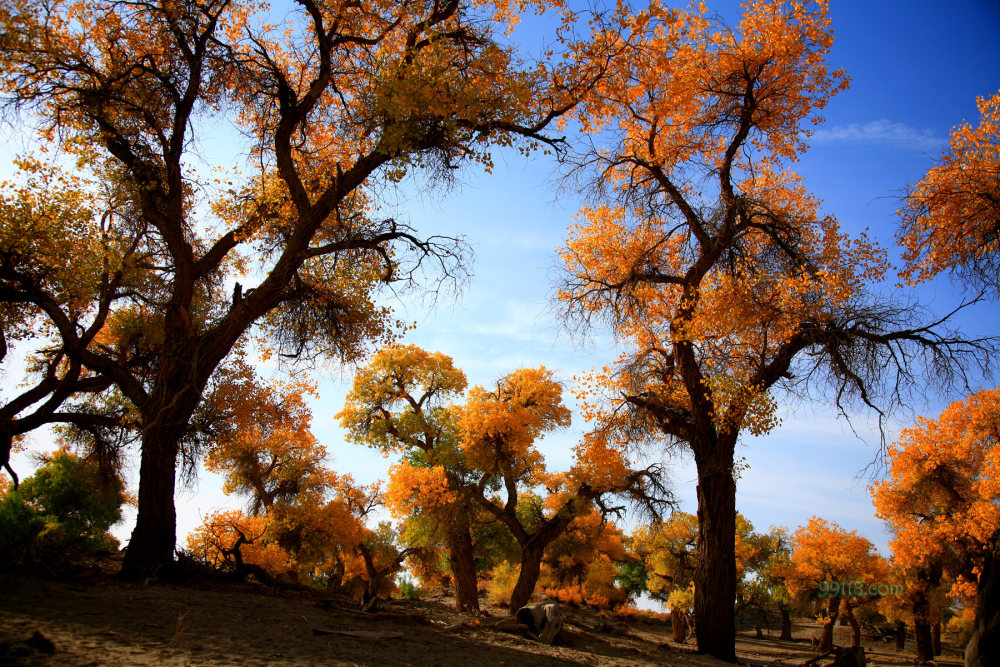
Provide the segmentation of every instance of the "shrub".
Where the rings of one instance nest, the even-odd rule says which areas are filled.
[[[487,597],[492,603],[505,606],[508,605],[515,587],[520,569],[515,565],[507,561],[503,561],[493,568],[489,579],[486,584]]]
[[[100,551],[118,550],[118,543],[107,530],[121,519],[121,508],[125,501],[121,480],[103,478],[97,465],[66,451],[58,451],[45,461],[34,474],[23,482],[17,490],[9,489],[0,499],[0,561],[27,565],[60,564],[79,556]]]
[[[398,596],[400,599],[413,600],[421,599],[425,591],[415,583],[410,577],[403,575],[397,579]]]

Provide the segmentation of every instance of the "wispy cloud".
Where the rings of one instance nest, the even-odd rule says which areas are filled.
[[[936,152],[945,147],[947,140],[930,129],[919,130],[904,123],[894,122],[887,119],[881,119],[862,124],[858,123],[836,126],[815,131],[812,138],[812,142],[822,144],[845,143],[860,143],[890,145],[896,148],[921,152]]]

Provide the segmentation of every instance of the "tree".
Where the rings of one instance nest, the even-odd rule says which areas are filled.
[[[806,148],[806,124],[848,80],[842,72],[829,70],[824,59],[833,41],[826,3],[760,2],[749,3],[738,26],[730,27],[698,10],[672,10],[655,2],[644,11],[621,10],[610,23],[597,25],[590,43],[578,46],[580,58],[611,43],[621,56],[576,113],[584,128],[600,138],[599,146],[579,157],[578,176],[591,175],[596,205],[583,210],[561,253],[566,276],[559,293],[572,326],[606,322],[626,350],[619,359],[591,376],[590,416],[640,441],[687,448],[693,455],[697,470],[699,561],[695,577],[698,650],[728,661],[735,661],[736,531],[734,452],[741,433],[763,434],[775,427],[778,391],[810,392],[827,383],[840,410],[853,399],[882,411],[904,400],[917,369],[946,380],[962,373],[963,363],[986,364],[993,340],[967,342],[907,304],[895,304],[869,290],[889,268],[883,251],[865,237],[847,238],[786,166]]]
[[[546,432],[569,424],[571,412],[562,405],[562,388],[546,368],[517,370],[501,378],[492,392],[476,386],[469,391],[464,404],[443,404],[445,397],[457,398],[465,386],[465,377],[445,354],[425,352],[414,346],[396,346],[381,350],[357,376],[343,411],[338,416],[355,441],[406,455],[392,470],[387,494],[389,506],[402,515],[421,513],[445,525],[450,561],[462,607],[474,610],[476,573],[471,528],[474,507],[488,513],[509,532],[519,547],[520,570],[509,602],[512,614],[528,602],[537,582],[546,547],[595,504],[604,516],[625,509],[608,504],[613,497],[622,496],[654,508],[670,502],[656,466],[633,470],[622,448],[593,432],[576,448],[575,465],[564,473],[548,473],[534,441]],[[536,502],[520,502],[524,495],[534,493],[539,486],[548,492]]]
[[[188,548],[194,557],[220,569],[230,570],[239,580],[251,574],[267,582],[281,578],[339,588],[354,561],[362,559],[363,551],[382,553],[374,532],[365,526],[365,519],[381,501],[381,484],[358,486],[350,475],[338,475],[325,465],[326,451],[310,431],[311,413],[303,398],[313,389],[304,383],[263,383],[246,364],[231,364],[216,376],[221,380],[203,405],[212,418],[210,428],[212,443],[205,456],[206,468],[224,476],[224,491],[248,497],[248,511],[225,511],[206,517],[204,525],[188,538]],[[367,570],[362,565],[358,579],[364,581]]]
[[[904,604],[914,623],[918,660],[924,663],[933,659],[931,627],[963,582],[976,582],[983,569],[995,531],[1000,530],[1000,446],[1000,389],[980,391],[965,400],[951,403],[937,419],[920,418],[914,426],[904,430],[887,454],[888,478],[872,486],[871,491],[878,516],[887,522],[893,534],[890,544],[897,566],[903,570],[908,582]]]
[[[888,571],[886,564],[870,541],[853,531],[849,532],[834,523],[813,516],[805,526],[799,528],[792,534],[790,563],[785,573],[785,581],[789,591],[793,595],[826,602],[820,651],[827,652],[833,650],[833,629],[843,602],[846,615],[852,627],[852,646],[860,646],[860,628],[852,611],[860,604],[876,600],[879,595],[879,587]]]
[[[522,64],[511,48],[498,43],[493,28],[516,20],[520,4],[473,2],[373,2],[297,0],[286,18],[272,23],[265,8],[238,0],[167,0],[157,2],[23,0],[0,8],[2,91],[12,103],[33,112],[46,140],[80,159],[79,167],[114,175],[145,241],[149,260],[138,265],[141,289],[125,289],[111,281],[94,306],[103,313],[132,304],[143,326],[149,372],[137,375],[129,362],[91,348],[64,308],[30,272],[16,272],[17,302],[34,304],[50,317],[66,356],[111,382],[134,409],[142,426],[138,516],[121,574],[136,579],[170,567],[175,539],[174,485],[178,445],[215,369],[255,326],[282,355],[358,359],[372,341],[386,341],[394,324],[387,310],[374,302],[385,281],[415,281],[429,262],[437,262],[447,278],[463,270],[464,248],[447,239],[421,239],[403,223],[377,217],[374,185],[388,185],[422,166],[441,176],[462,162],[489,163],[488,149],[517,140],[548,141],[541,130],[570,107],[577,94],[575,72]],[[250,173],[208,175],[198,171],[191,151],[216,135],[211,121],[223,114],[243,136]]]
[[[665,603],[674,590],[685,590],[692,584],[697,561],[697,517],[688,513],[675,510],[667,520],[638,527],[631,536],[631,550],[642,559],[646,575],[646,589],[652,598]]]
[[[509,604],[512,614],[528,603],[537,583],[546,548],[569,528],[574,521],[588,514],[596,504],[602,518],[625,509],[608,504],[614,496],[625,496],[655,514],[670,503],[670,497],[662,482],[657,465],[642,469],[633,468],[622,445],[611,442],[599,432],[589,433],[576,448],[574,466],[565,473],[546,473],[543,457],[535,446],[535,440],[549,430],[570,425],[570,411],[562,405],[562,388],[547,369],[542,367],[516,370],[500,379],[492,391],[473,387],[460,411],[460,447],[472,479],[463,490],[507,528],[520,547],[520,570]],[[519,495],[539,485],[544,486],[547,494],[542,500],[544,506],[519,503]],[[524,511],[535,506],[536,512]]]
[[[387,453],[404,453],[404,459],[391,469],[387,497],[387,505],[399,516],[420,512],[443,528],[456,589],[456,608],[461,611],[478,611],[477,577],[473,556],[469,501],[460,490],[468,480],[457,441],[458,435],[457,420],[448,402],[466,388],[465,374],[453,366],[451,358],[441,353],[430,353],[410,345],[386,347],[375,354],[369,364],[359,370],[338,419],[356,443],[375,447]]]
[[[915,186],[909,189],[903,201],[899,239],[905,250],[906,267],[903,276],[913,284],[927,280],[942,272],[949,272],[959,277],[968,288],[989,290],[1000,297],[1000,93],[989,98],[977,98],[977,104],[981,117],[978,128],[965,123],[952,130],[949,149]]]

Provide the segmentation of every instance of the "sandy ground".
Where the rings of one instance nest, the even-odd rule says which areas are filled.
[[[355,665],[514,665],[561,665],[717,667],[726,663],[690,653],[694,647],[668,642],[669,627],[663,623],[633,621],[626,624],[588,610],[567,609],[568,620],[555,645],[547,646],[495,627],[506,615],[505,609],[488,607],[480,619],[454,613],[447,598],[385,602],[376,614],[361,614],[350,600],[317,592],[272,591],[253,586],[212,583],[198,587],[162,584],[125,584],[104,575],[62,582],[0,573],[0,665],[91,667],[136,665],[202,666]],[[795,630],[796,643],[752,639],[752,632],[740,632],[737,650],[741,663],[760,666],[800,665],[813,656],[811,640],[819,627],[802,618]],[[866,640],[870,665],[912,665],[913,654],[895,654],[891,644]],[[956,649],[949,649],[937,664],[961,665]],[[846,644],[847,628],[838,628],[838,643]]]

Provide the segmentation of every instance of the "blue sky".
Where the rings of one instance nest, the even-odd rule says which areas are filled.
[[[1000,2],[968,1],[944,3],[931,1],[835,2],[832,11],[836,40],[830,59],[832,66],[846,68],[852,87],[831,101],[809,151],[797,166],[807,185],[850,233],[865,231],[890,247],[896,227],[897,197],[907,185],[916,182],[946,146],[949,129],[965,120],[976,122],[975,97],[995,94],[1000,86]],[[440,300],[433,310],[418,302],[394,302],[402,318],[419,322],[406,341],[451,355],[473,383],[487,385],[515,368],[542,365],[555,370],[569,388],[575,375],[616,357],[614,342],[597,332],[589,341],[574,340],[560,330],[550,297],[557,274],[555,252],[582,201],[570,191],[557,191],[557,164],[541,154],[530,158],[500,154],[492,176],[465,170],[456,188],[426,195],[409,186],[386,212],[408,221],[424,234],[463,235],[475,250],[474,277],[458,298]],[[868,415],[856,415],[852,427],[822,405],[801,403],[784,407],[784,424],[766,437],[747,439],[738,452],[750,466],[738,482],[738,508],[760,529],[779,524],[793,529],[815,514],[861,532],[884,550],[888,538],[873,513],[862,471],[876,456],[879,438]],[[321,374],[321,398],[313,402],[315,432],[330,452],[332,467],[366,482],[383,476],[392,460],[347,443],[332,417],[341,408],[351,372],[330,367]],[[222,495],[217,478],[204,472],[194,488],[178,492],[179,543],[206,513],[242,502]],[[572,427],[541,442],[550,469],[563,469],[570,464],[571,449],[587,426],[577,414]],[[693,463],[682,457],[667,461],[673,471],[673,486],[686,511],[695,511]],[[942,312],[955,302],[954,286],[944,278],[916,292],[921,301]],[[1000,305],[981,307],[966,323],[976,333],[997,332]],[[947,402],[963,397],[927,395],[925,404],[913,406],[915,413],[936,414]],[[541,44],[540,22],[530,22],[518,35],[531,48]],[[733,24],[737,19],[736,2],[708,2]],[[891,431],[912,422],[913,413],[901,413]],[[126,538],[129,525],[115,532]]]
[[[975,96],[988,96],[1000,89],[1000,5],[986,1],[949,4],[926,2],[834,3],[833,24],[836,37],[830,64],[847,69],[852,88],[831,100],[808,153],[796,167],[808,186],[851,234],[866,231],[887,246],[893,246],[899,192],[919,179],[946,147],[951,127],[976,117]],[[556,370],[569,387],[573,376],[616,357],[614,342],[602,335],[581,343],[561,331],[550,298],[557,275],[555,251],[565,240],[565,230],[582,201],[571,192],[556,191],[556,165],[544,158],[506,157],[491,176],[464,172],[462,185],[451,192],[413,198],[403,207],[415,227],[425,232],[464,236],[476,248],[475,278],[458,300],[440,303],[432,313],[413,306],[403,311],[420,325],[406,340],[451,355],[474,384],[487,384],[516,367],[543,365]],[[800,403],[786,406],[783,425],[764,438],[748,438],[739,452],[750,466],[738,483],[738,508],[760,529],[779,524],[794,529],[816,514],[864,534],[886,552],[887,535],[873,513],[862,471],[876,458],[880,437],[869,415],[853,415],[852,426],[822,405]],[[341,442],[343,437],[331,420],[341,403],[345,386],[332,380],[323,386],[323,399],[316,403],[314,427],[332,452],[335,466],[378,477],[389,461]],[[552,469],[570,465],[570,450],[586,427],[577,414],[570,430],[547,436],[541,446]],[[695,511],[695,474],[690,459],[670,459],[674,487],[686,511]],[[946,278],[911,294],[941,313],[957,300],[953,284]],[[927,402],[897,416],[889,432],[911,423],[914,413],[935,414],[956,396],[926,396]],[[996,332],[1000,319],[998,305],[988,305],[965,320],[969,329],[978,333]],[[708,3],[735,24],[735,3]],[[524,42],[542,42],[534,32]]]

